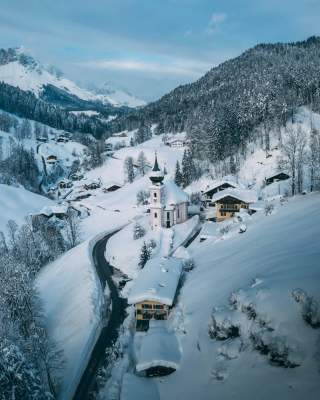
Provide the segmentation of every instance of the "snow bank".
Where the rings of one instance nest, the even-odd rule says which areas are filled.
[[[95,244],[111,231],[101,233],[92,239],[84,242],[66,253],[54,262],[43,269],[37,278],[37,284],[44,306],[47,328],[50,336],[64,352],[66,363],[63,373],[63,381],[59,400],[71,399],[90,357],[93,348],[100,333],[102,310],[105,303],[105,298],[108,294],[108,288],[103,292],[92,259],[92,251]]]
[[[166,321],[151,320],[148,332],[143,335],[139,338],[141,341],[138,349],[136,353],[136,371],[141,372],[153,367],[161,367],[172,368],[176,371],[178,369],[181,356],[178,340],[174,332],[168,330]]]
[[[159,393],[155,383],[153,380],[146,378],[139,377],[133,374],[125,373],[122,384],[120,400],[139,400],[143,399],[152,400],[160,400]]]

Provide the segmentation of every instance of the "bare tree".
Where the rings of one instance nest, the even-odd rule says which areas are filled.
[[[71,248],[75,247],[79,242],[80,240],[80,228],[78,219],[76,211],[69,208],[67,212],[66,225],[66,233],[69,246]]]
[[[284,162],[291,174],[291,191],[293,196],[297,190],[297,174],[298,176],[298,190],[301,190],[302,184],[303,169],[303,165],[305,160],[306,152],[306,139],[305,134],[299,126],[297,130],[292,128],[286,130],[285,136],[282,149],[284,156]]]
[[[138,156],[137,161],[138,168],[140,173],[144,176],[147,170],[147,160],[145,155],[143,151],[141,151]]]

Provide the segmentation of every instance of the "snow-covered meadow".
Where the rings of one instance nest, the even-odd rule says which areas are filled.
[[[320,248],[319,244],[320,230],[319,192],[305,196],[297,196],[282,206],[278,203],[273,214],[266,216],[261,212],[253,216],[246,232],[242,234],[236,232],[228,237],[208,239],[189,250],[197,266],[188,275],[171,322],[176,328],[183,351],[180,369],[170,376],[156,380],[161,398],[168,400],[181,396],[185,399],[239,398],[276,399],[301,399],[306,392],[311,400],[319,397],[319,330],[314,328],[303,319],[302,306],[293,299],[293,291],[298,288],[302,289],[308,297],[313,298],[318,308],[314,311],[319,319]],[[276,348],[275,352],[298,363],[297,368],[285,368],[271,361],[272,352],[264,354],[251,339],[254,334]],[[230,320],[239,330],[237,337],[221,340],[210,337],[209,332],[215,312],[217,322],[227,327]],[[249,318],[246,305],[250,305],[258,316]],[[230,298],[238,300],[230,303]]]

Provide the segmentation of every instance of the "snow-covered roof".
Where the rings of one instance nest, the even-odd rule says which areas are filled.
[[[204,193],[208,193],[207,192],[215,189],[225,184],[228,184],[234,187],[235,188],[239,187],[237,183],[231,180],[227,180],[223,179],[225,180],[218,180],[213,182],[212,184],[208,185],[207,186],[204,191]]]
[[[123,378],[121,389],[121,393],[120,400],[137,400],[141,399],[154,400],[160,400],[159,393],[155,381],[148,378],[140,377],[130,373],[126,373]]]
[[[175,204],[183,203],[184,202],[188,202],[189,198],[188,194],[181,189],[173,180],[169,180],[165,182],[163,191],[164,193],[164,202],[165,206],[169,206]]]
[[[108,181],[104,186],[107,188],[114,186],[117,186],[122,187],[122,184],[120,182],[114,181]]]
[[[146,370],[150,368],[160,366],[170,368],[178,369],[181,356],[178,340],[175,334],[167,329],[167,321],[155,320],[150,321],[149,329],[145,336],[142,338],[140,350],[136,356],[137,357],[136,370],[139,372]]]
[[[52,215],[57,214],[63,214],[67,213],[68,207],[69,206],[63,205],[55,205],[51,206],[47,206],[41,209],[42,210],[38,213],[33,214],[36,215],[45,215],[49,217]]]
[[[128,304],[135,304],[144,301],[155,301],[171,306],[173,303],[182,270],[182,265],[181,260],[174,258],[163,258],[157,257],[148,261],[136,280],[130,291],[128,299]]]
[[[253,190],[245,190],[228,188],[213,195],[212,198],[212,202],[215,202],[220,200],[226,197],[232,197],[244,202],[248,203],[252,203],[257,201],[257,193]]]

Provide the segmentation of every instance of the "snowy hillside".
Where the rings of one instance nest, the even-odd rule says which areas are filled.
[[[103,104],[110,104],[114,106],[124,106],[135,107],[143,105],[144,102],[125,92],[114,88],[108,90],[105,88],[99,93],[95,93],[89,90],[80,87],[73,81],[64,77],[60,71],[59,72],[53,67],[46,67],[40,64],[40,63],[24,52],[23,48],[3,50],[4,53],[9,53],[9,55],[2,58],[6,60],[0,63],[0,80],[10,85],[18,87],[25,91],[32,91],[36,96],[40,96],[46,86],[51,85],[68,93],[82,100],[93,102],[100,102]]]
[[[276,210],[270,217],[258,212],[252,219],[245,234],[239,234],[236,224],[232,232],[218,240],[208,238],[206,242],[194,244],[190,254],[197,266],[188,276],[180,296],[176,312],[172,317],[172,323],[176,328],[182,348],[182,362],[177,372],[157,382],[161,399],[169,400],[181,397],[187,400],[197,398],[203,400],[215,398],[226,399],[242,398],[269,399],[301,399],[307,392],[310,399],[319,399],[319,331],[314,328],[320,325],[319,294],[320,272],[319,268],[320,252],[319,244],[316,238],[320,237],[320,197],[319,193],[293,198],[285,205],[276,204]],[[312,300],[313,326],[306,316]],[[237,330],[231,335],[232,326]]]
[[[52,205],[55,203],[49,199],[26,190],[20,187],[14,187],[0,184],[0,199],[1,205],[0,226],[0,230],[5,232],[7,223],[9,219],[15,220],[16,224],[21,224],[24,222],[24,218],[28,216],[29,214],[40,210],[46,206]]]

